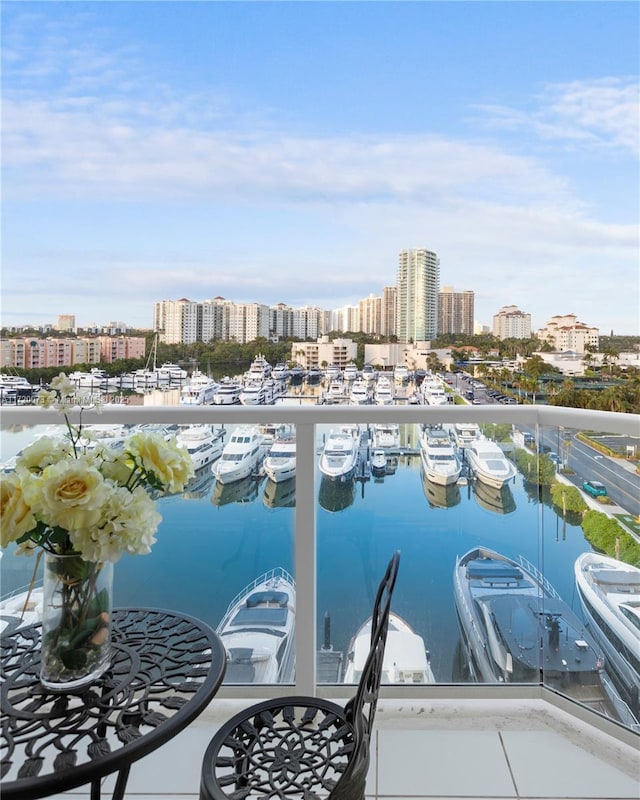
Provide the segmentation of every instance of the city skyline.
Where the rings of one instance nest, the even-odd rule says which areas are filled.
[[[637,151],[638,147],[638,7],[629,2],[478,2],[337,2],[333,3],[207,2],[10,2],[2,4],[3,108],[3,167],[2,325],[53,322],[58,314],[75,314],[79,325],[121,318],[134,327],[152,327],[152,307],[157,298],[203,300],[220,295],[239,302],[339,308],[395,285],[398,252],[421,247],[439,254],[441,286],[475,291],[475,319],[487,326],[502,306],[515,305],[532,315],[532,330],[541,329],[552,315],[571,314],[606,333],[638,333]]]

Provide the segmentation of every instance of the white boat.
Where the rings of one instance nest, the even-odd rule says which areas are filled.
[[[456,558],[453,578],[455,606],[472,676],[479,682],[539,684],[542,679],[545,685],[612,718],[617,716],[602,680],[604,659],[602,651],[587,630],[585,625],[561,598],[536,567],[521,557],[515,560],[484,547],[477,547]]]
[[[482,438],[474,441],[465,449],[466,459],[474,474],[478,479],[491,486],[499,488],[516,476],[516,469],[513,463],[509,461],[497,443],[487,439]]]
[[[180,392],[179,403],[183,405],[211,405],[217,392],[218,392],[220,384],[212,378],[196,370],[192,375],[188,382],[181,388]]]
[[[341,380],[333,379],[330,384],[325,398],[328,403],[341,403],[345,401],[347,396],[344,382]]]
[[[222,428],[214,429],[211,425],[203,424],[192,424],[183,428],[176,434],[176,443],[181,447],[187,450],[191,458],[195,471],[199,470],[211,464],[222,455],[226,431]]]
[[[284,385],[281,381],[277,381],[272,379],[260,380],[248,380],[242,387],[239,396],[239,400],[242,405],[272,405],[284,392]]]
[[[399,450],[401,445],[400,428],[398,423],[377,423],[373,425],[373,447],[391,450]]]
[[[575,560],[575,576],[578,593],[586,621],[592,634],[604,652],[606,668],[623,700],[629,707],[637,722],[640,718],[640,569],[622,561],[593,552],[585,552]]]
[[[403,618],[392,612],[389,616],[389,624],[383,661],[381,684],[432,684],[436,682],[430,663],[429,653],[426,649],[423,638],[418,635]],[[354,684],[359,681],[370,649],[371,631],[371,617],[358,630],[352,639],[348,648],[344,678],[345,683]]]
[[[326,478],[335,481],[346,481],[352,479],[358,462],[359,450],[359,439],[349,432],[341,430],[337,432],[330,432],[321,453],[319,461],[319,469]]]
[[[437,378],[431,377],[426,377],[423,381],[420,388],[424,403],[428,405],[442,405],[447,403],[446,393],[443,385]]]
[[[166,362],[157,368],[159,383],[180,384],[188,379],[188,372],[178,365],[170,362]]]
[[[371,470],[374,475],[384,475],[386,472],[387,459],[385,450],[381,448],[377,448],[372,451],[371,456]]]
[[[274,367],[271,374],[271,377],[276,380],[285,380],[289,377],[290,373],[288,366],[285,362],[278,362]]]
[[[353,381],[349,396],[350,403],[353,405],[359,405],[368,404],[371,399],[371,394],[368,383],[359,378]]]
[[[394,401],[394,392],[390,379],[385,375],[380,375],[377,381],[374,396],[375,403],[378,405],[391,405]]]
[[[338,365],[334,364],[329,364],[325,370],[325,375],[329,380],[333,380],[337,378],[341,377],[341,371]]]
[[[467,448],[475,441],[482,437],[478,423],[462,422],[457,422],[452,425],[450,432],[457,447],[461,449]]]
[[[213,465],[211,470],[219,483],[229,483],[240,480],[249,476],[256,470],[264,454],[263,438],[257,425],[247,425],[236,428],[232,433],[224,448],[221,456]]]
[[[377,376],[377,372],[374,367],[370,364],[364,364],[361,375],[362,379],[368,382],[375,382]]]
[[[277,436],[264,459],[263,466],[264,472],[272,481],[277,483],[286,481],[295,477],[296,471],[296,440],[294,432],[289,431]]]
[[[246,374],[246,379],[249,381],[261,381],[271,377],[272,369],[271,365],[261,353],[258,353],[252,362]]]
[[[409,371],[408,367],[404,364],[396,364],[393,371],[394,379],[395,384],[404,384],[408,382],[409,376]]]
[[[220,381],[218,389],[213,398],[213,405],[233,405],[240,403],[240,393],[242,389],[242,385],[237,379],[226,376]]]
[[[104,391],[108,388],[109,376],[102,368],[92,367],[89,372],[83,371],[73,371],[68,374],[68,379],[73,382],[78,389],[87,389],[91,391]]]
[[[455,484],[460,476],[462,467],[456,451],[447,432],[440,427],[432,426],[424,426],[420,433],[419,440],[420,453],[425,476],[434,483],[441,485]]]
[[[349,362],[344,369],[343,375],[345,380],[350,381],[355,380],[358,376],[358,372],[356,364],[353,362]]]
[[[225,682],[249,684],[258,683],[292,683],[295,677],[295,610],[296,592],[295,581],[287,571],[279,567],[263,574],[242,590],[231,602],[217,630],[227,653]]]

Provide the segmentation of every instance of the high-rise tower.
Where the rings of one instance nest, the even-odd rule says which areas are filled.
[[[413,342],[429,340],[437,336],[439,277],[439,260],[436,253],[425,249],[409,249],[400,252],[397,275],[397,306],[396,327],[398,342]]]

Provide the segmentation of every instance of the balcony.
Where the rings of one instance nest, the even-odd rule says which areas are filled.
[[[602,464],[592,443],[605,434],[625,441],[640,436],[637,416],[546,407],[436,406],[355,406],[192,407],[132,408],[121,406],[83,414],[85,424],[197,424],[283,423],[295,425],[297,446],[295,505],[279,516],[297,585],[295,686],[225,684],[207,712],[174,740],[132,767],[128,797],[197,797],[200,759],[214,728],[238,707],[273,694],[315,694],[343,700],[351,695],[351,687],[326,679],[319,654],[323,644],[323,614],[330,612],[332,644],[349,640],[343,619],[345,605],[369,608],[369,579],[396,546],[404,555],[397,595],[398,613],[414,610],[431,655],[436,684],[383,685],[367,798],[630,798],[639,796],[638,732],[632,717],[624,717],[624,702],[617,717],[567,696],[541,674],[537,680],[517,683],[477,682],[464,671],[454,679],[451,663],[457,624],[452,602],[435,609],[429,600],[443,586],[451,587],[453,559],[469,546],[522,541],[521,548],[566,600],[575,602],[570,589],[575,554],[583,547],[580,528],[570,516],[552,508],[532,481],[524,487],[521,474],[512,493],[516,508],[502,496],[497,507],[469,484],[459,487],[462,499],[448,503],[447,495],[430,495],[421,479],[417,437],[421,425],[450,425],[457,422],[509,424],[513,442],[532,453],[550,451],[567,467],[561,478],[567,486],[602,477],[603,469],[616,467],[608,504],[587,498],[587,505],[628,523],[638,516],[638,475],[619,464]],[[374,425],[390,422],[400,425],[403,432],[395,474],[387,474],[377,487],[374,475],[358,475],[346,504],[319,494],[318,453],[327,432],[342,425]],[[16,426],[60,424],[56,412],[29,408],[4,408],[2,427],[15,432]],[[404,478],[416,492],[377,499],[376,489]],[[329,556],[347,535],[351,554],[346,574]],[[334,602],[327,571],[335,570],[345,594],[342,603]],[[251,504],[235,503],[232,535],[238,533]],[[154,553],[145,561],[121,565],[130,578],[153,562]],[[358,532],[345,529],[344,521],[354,509],[361,515]],[[215,524],[230,518],[219,505],[210,510]],[[155,586],[148,586],[149,605],[161,603]],[[580,431],[592,432],[591,444],[584,445],[575,435]],[[220,586],[216,564],[211,566],[213,587]],[[205,618],[209,608],[183,609]],[[168,499],[166,519],[173,513]],[[225,606],[229,596],[217,600]]]

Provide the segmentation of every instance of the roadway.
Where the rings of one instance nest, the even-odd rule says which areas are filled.
[[[597,480],[604,484],[612,502],[637,518],[640,514],[640,476],[635,471],[632,465],[622,460],[602,455],[594,448],[576,438],[577,431],[554,428],[541,431],[542,441],[538,444],[548,452],[556,452],[562,464],[574,471],[575,475],[562,473],[565,478],[581,489],[584,480]],[[464,398],[465,391],[471,388],[469,379],[459,373],[455,374],[447,373],[446,377],[452,383],[448,384]],[[485,389],[474,389],[474,400],[486,405],[499,402],[488,395]],[[534,429],[523,429],[523,433],[537,434]],[[635,439],[636,451],[640,450],[640,439]]]

